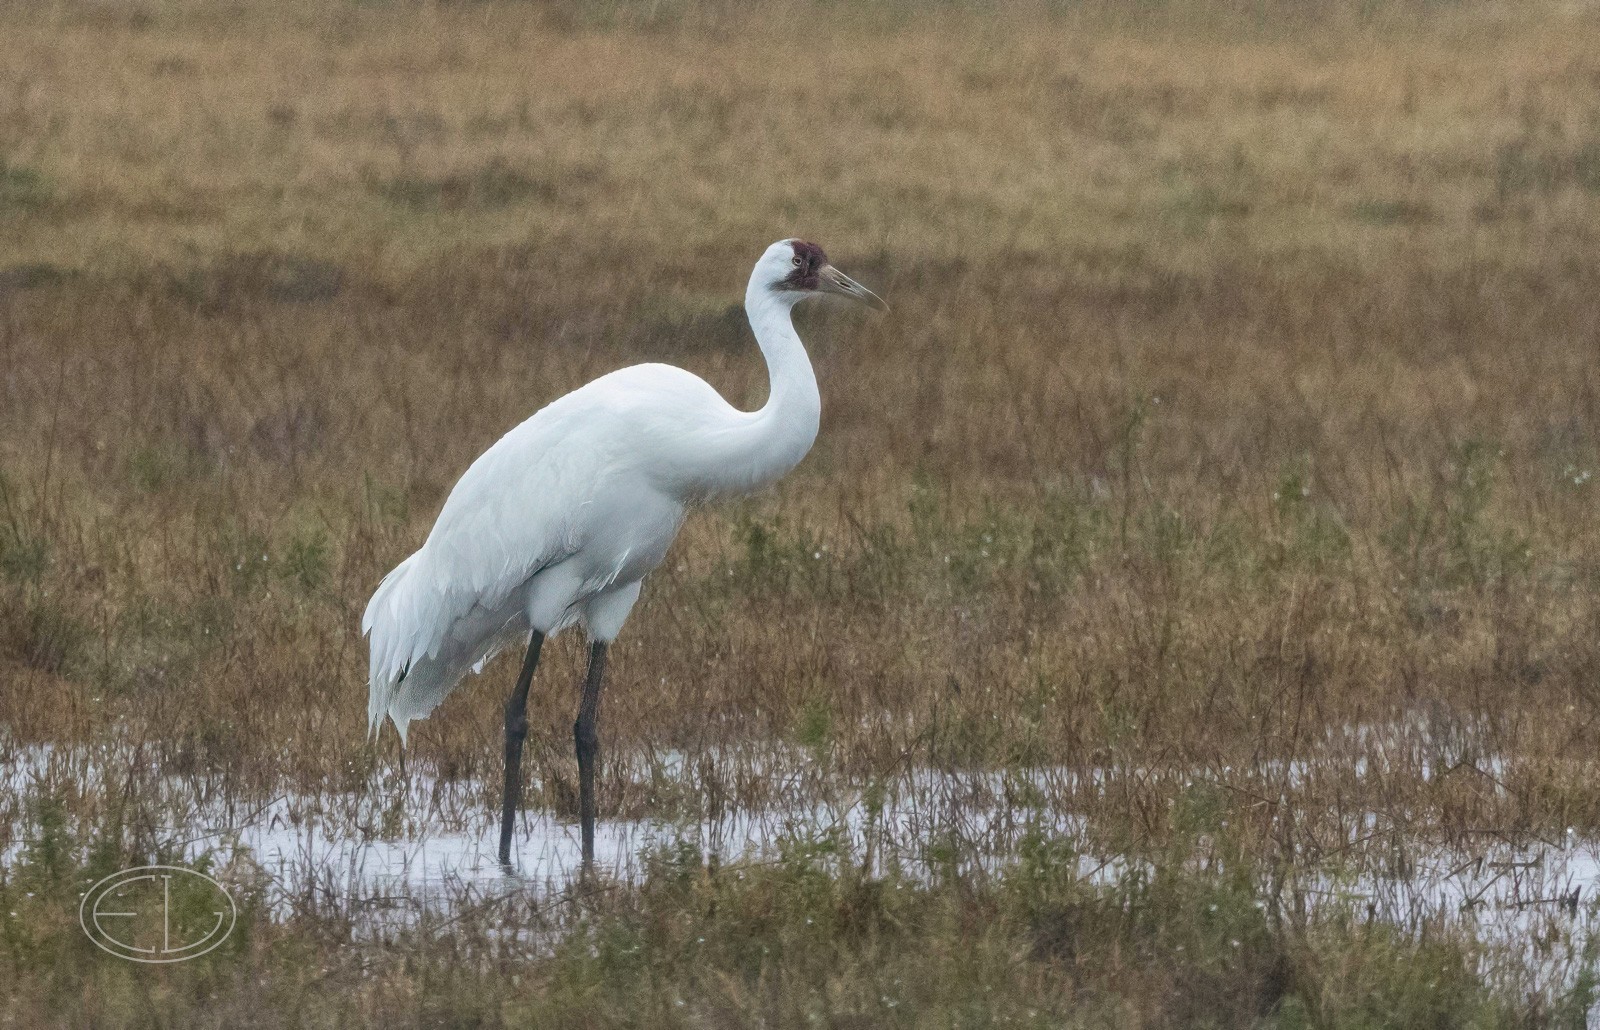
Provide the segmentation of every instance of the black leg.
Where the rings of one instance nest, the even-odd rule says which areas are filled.
[[[499,859],[502,865],[509,866],[514,817],[519,804],[521,782],[520,765],[527,728],[525,713],[527,699],[532,677],[537,666],[544,635],[535,630],[532,634],[516,687],[505,707],[505,769]]]
[[[606,658],[606,644],[602,642],[591,643],[589,666],[583,689],[578,717],[574,725],[574,732],[580,779],[580,808],[583,866],[585,872],[592,872],[594,856],[594,833],[595,811],[594,788],[595,762],[598,755],[599,739],[597,725],[601,687]]]

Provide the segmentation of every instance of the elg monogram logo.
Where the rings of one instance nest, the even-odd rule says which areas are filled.
[[[232,930],[237,918],[236,907],[226,890],[214,879],[194,870],[176,866],[154,865],[123,870],[96,883],[85,895],[80,906],[80,922],[91,940],[108,953],[133,961],[147,963],[174,963],[198,957],[218,947]]]

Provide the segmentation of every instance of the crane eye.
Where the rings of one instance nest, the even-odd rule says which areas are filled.
[[[802,258],[797,255],[792,258],[792,264],[796,267],[800,267],[802,264]]]

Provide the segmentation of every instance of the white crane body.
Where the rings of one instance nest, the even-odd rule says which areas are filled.
[[[504,436],[474,462],[453,488],[425,544],[384,579],[366,611],[362,628],[373,636],[369,717],[373,729],[388,714],[404,736],[407,722],[426,716],[467,672],[534,629],[549,636],[580,621],[592,639],[613,640],[639,593],[640,580],[663,561],[690,504],[712,495],[700,465],[717,457],[710,441],[722,419],[732,425],[750,416],[731,407],[703,380],[671,365],[651,364],[625,368],[600,378],[550,404]],[[706,440],[694,453],[682,445],[687,427]]]

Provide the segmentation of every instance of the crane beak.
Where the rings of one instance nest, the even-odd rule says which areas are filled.
[[[830,264],[822,267],[819,272],[819,292],[837,294],[866,304],[879,311],[889,311],[888,305],[873,292],[859,284]]]

